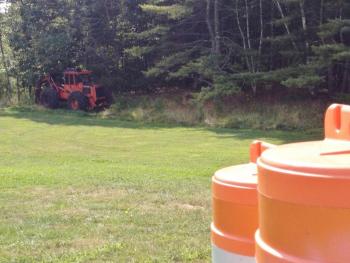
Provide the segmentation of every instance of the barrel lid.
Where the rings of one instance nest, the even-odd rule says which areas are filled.
[[[311,174],[326,176],[348,176],[350,180],[350,109],[350,105],[333,104],[327,109],[325,119],[325,141],[308,142],[285,145],[266,151],[261,157],[261,162],[279,168]]]
[[[225,184],[240,187],[252,188],[252,187],[256,188],[257,180],[257,168],[255,163],[247,163],[249,164],[238,165],[225,168],[220,170],[216,172],[214,176],[215,180]]]
[[[256,161],[263,151],[274,146],[274,145],[259,141],[254,141],[250,147],[250,163],[244,164],[228,167],[220,170],[215,173],[212,179],[212,187],[213,197],[226,201],[230,202],[243,204],[250,205],[257,205],[257,168]]]
[[[262,141],[257,140],[252,142],[250,146],[250,162],[246,164],[238,165],[225,168],[220,170],[215,173],[213,180],[229,185],[233,186],[251,188],[256,188],[257,182],[257,169],[256,162],[257,160],[265,150],[269,149],[275,146]]]
[[[284,145],[265,151],[258,161],[259,179],[259,192],[268,197],[285,201],[290,202],[302,203],[312,205],[322,205],[340,207],[350,207],[350,106],[345,105],[333,104],[328,109],[326,113],[325,124],[325,139],[321,141],[296,143]]]
[[[284,145],[268,151],[264,152],[260,159],[260,162],[274,167],[290,171],[300,172],[305,174],[323,177],[335,177],[333,176],[345,177],[350,180],[350,142],[338,140],[331,140],[327,139],[323,141],[308,142],[291,144]]]

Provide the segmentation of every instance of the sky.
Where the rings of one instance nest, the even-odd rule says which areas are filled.
[[[4,13],[6,9],[6,7],[10,4],[6,3],[0,3],[0,13]]]

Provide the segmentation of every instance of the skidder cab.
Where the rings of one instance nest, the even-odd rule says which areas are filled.
[[[92,71],[70,68],[65,70],[63,75],[63,84],[56,84],[56,83],[51,75],[43,76],[38,82],[36,87],[35,98],[37,104],[40,104],[48,108],[58,108],[61,102],[66,102],[69,109],[74,110],[84,110],[84,111],[109,107],[113,101],[112,94],[110,90],[94,83],[92,79]]]

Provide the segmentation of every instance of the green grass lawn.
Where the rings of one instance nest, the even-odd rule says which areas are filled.
[[[272,143],[279,143],[320,138],[322,131],[296,132],[238,130],[197,128],[131,123],[98,118],[86,114],[61,111],[56,112],[22,108],[0,110],[0,262],[210,262],[210,243],[211,199],[210,182],[212,174],[219,168],[248,161],[248,146],[253,139],[260,138]]]

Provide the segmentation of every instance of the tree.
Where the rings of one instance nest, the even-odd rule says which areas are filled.
[[[161,87],[178,87],[217,94],[225,94],[239,92],[250,92],[256,96],[272,87],[283,89],[309,89],[314,93],[325,89],[331,94],[342,92],[347,93],[350,80],[349,71],[349,48],[346,44],[347,39],[339,32],[346,32],[350,17],[350,2],[342,0],[337,1],[327,0],[316,1],[294,0],[161,0],[103,0],[99,1],[85,0],[68,1],[56,0],[13,0],[9,11],[6,15],[7,26],[12,29],[8,37],[14,56],[14,68],[9,70],[9,75],[14,71],[24,86],[32,86],[39,75],[46,72],[61,73],[65,67],[85,67],[94,70],[104,85],[111,87],[116,93],[130,90],[148,92]]]

